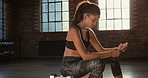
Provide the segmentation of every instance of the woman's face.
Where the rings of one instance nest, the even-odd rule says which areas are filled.
[[[86,14],[85,15],[85,20],[84,18],[86,25],[86,27],[92,28],[93,26],[97,24],[97,22],[100,17],[100,15],[96,15],[88,14],[90,15]]]

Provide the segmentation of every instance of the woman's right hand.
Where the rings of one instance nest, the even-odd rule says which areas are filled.
[[[121,53],[119,49],[112,49],[110,53],[111,55],[111,57],[118,57]]]
[[[128,42],[124,43],[125,44],[120,43],[120,44],[117,48],[122,52],[123,52],[127,49],[128,45]]]

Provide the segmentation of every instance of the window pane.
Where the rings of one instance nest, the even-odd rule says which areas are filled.
[[[49,21],[55,21],[55,13],[49,13]]]
[[[3,32],[2,31],[4,30],[0,29],[0,39],[3,39]]]
[[[99,20],[99,30],[106,30],[106,20]]]
[[[98,2],[101,9],[105,9],[105,4],[106,6],[105,1],[106,0],[99,0],[99,2]]]
[[[63,31],[65,31],[69,30],[69,22],[63,22]]]
[[[123,29],[130,29],[130,24],[129,20],[122,20],[122,23]]]
[[[121,9],[114,9],[114,18],[121,18]]]
[[[55,23],[49,23],[49,32],[55,32]]]
[[[121,30],[121,20],[114,20],[115,26],[115,30]]]
[[[3,13],[2,9],[0,9],[0,10],[0,18],[4,17],[3,16],[2,12]]]
[[[67,31],[69,28],[69,4],[68,0],[44,0],[44,1],[42,0],[42,31],[45,32],[54,32]]]
[[[122,9],[122,18],[130,18],[129,9]]]
[[[108,9],[107,12],[107,19],[113,19],[113,9]]]
[[[62,1],[60,0],[54,0],[57,1]]]
[[[0,19],[0,30],[3,26],[2,23],[2,19]]]
[[[48,13],[43,13],[42,16],[43,17],[42,20],[44,22],[48,22]]]
[[[56,3],[56,11],[61,11],[61,3]]]
[[[48,0],[42,0],[42,2],[48,2]]]
[[[68,2],[62,2],[62,10],[64,11],[68,11],[69,9]]]
[[[114,8],[121,8],[121,0],[114,0]]]
[[[129,8],[129,0],[122,0],[122,8]]]
[[[63,12],[62,16],[63,20],[64,21],[68,21],[69,19],[69,12]]]
[[[56,12],[56,21],[62,21],[61,18],[61,12]]]
[[[54,2],[54,0],[49,0],[49,2]]]
[[[107,30],[113,30],[114,26],[113,28],[113,20],[107,20]]]
[[[4,39],[5,33],[4,34],[4,29],[3,18],[4,20],[3,11],[4,9],[3,4],[3,0],[0,0],[0,39]]]
[[[49,12],[55,11],[55,7],[54,9],[55,4],[54,3],[50,3],[49,6]]]
[[[130,23],[129,25],[130,21],[130,10],[129,5],[130,7],[129,0],[98,0],[98,4],[100,8],[101,12],[99,24],[99,30],[116,30],[129,29],[130,27]]]
[[[101,19],[106,19],[106,10],[101,10],[100,20]]]
[[[0,10],[0,19],[4,18],[3,17],[3,12],[1,8]]]
[[[42,6],[42,12],[48,12],[48,4],[47,3],[43,3]]]
[[[113,0],[107,0],[107,8],[113,8]]]
[[[1,5],[3,5],[1,0],[0,3],[0,8],[4,7]]]
[[[56,25],[56,31],[62,31],[62,22],[57,22]]]
[[[48,32],[49,27],[48,29],[48,23],[42,23],[42,31],[44,32]]]

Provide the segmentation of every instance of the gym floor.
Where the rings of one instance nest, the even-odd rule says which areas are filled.
[[[18,60],[8,60],[1,62],[0,63],[0,78],[49,78],[50,74],[55,74],[60,75],[60,71],[59,71],[60,69],[61,59],[18,59],[20,60],[16,59]],[[123,77],[126,78],[147,78],[148,74],[148,59],[122,59],[121,61],[120,59],[121,69],[122,67]],[[109,64],[107,65],[106,66],[105,70],[103,74],[103,78],[113,78],[111,71],[110,65]]]

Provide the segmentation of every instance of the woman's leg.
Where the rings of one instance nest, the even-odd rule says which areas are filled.
[[[110,63],[111,65],[111,69],[114,77],[117,78],[123,78],[122,75],[121,66],[120,68],[119,60],[116,56],[115,58],[110,58],[104,59],[105,63]]]
[[[93,69],[90,73],[90,74],[89,78],[102,78],[102,74],[105,68],[105,64],[102,60],[98,59],[100,60],[97,59],[95,59],[89,63],[89,66],[90,68],[93,67]]]
[[[112,72],[115,78],[122,78],[122,73],[121,68],[119,63],[119,59],[117,58],[112,58],[111,66]]]
[[[91,59],[93,60],[81,61],[77,62],[63,65],[62,68],[62,72],[60,72],[64,75],[67,75],[74,76],[74,78],[79,78],[89,73],[90,73],[89,78],[100,78],[100,75],[101,77],[103,70],[104,72],[105,65],[103,61],[99,59]]]

